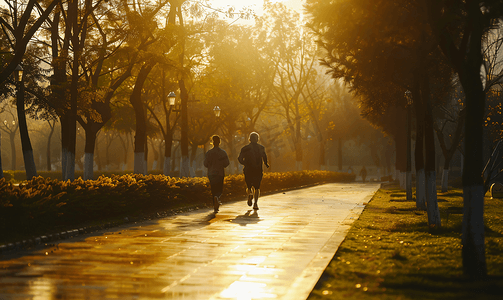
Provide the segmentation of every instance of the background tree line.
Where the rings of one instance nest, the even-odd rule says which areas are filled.
[[[497,110],[501,102],[501,22],[503,18],[503,5],[501,1],[412,1],[408,0],[384,1],[371,1],[365,0],[339,1],[307,0],[307,9],[311,16],[309,25],[317,34],[320,45],[325,49],[321,63],[326,66],[333,78],[343,80],[360,99],[361,111],[369,121],[394,137],[397,151],[397,168],[403,172],[410,172],[410,150],[406,150],[411,137],[407,132],[407,122],[414,118],[415,122],[414,138],[415,144],[414,155],[416,174],[416,208],[427,210],[429,228],[441,228],[437,199],[435,160],[435,132],[444,157],[443,190],[447,189],[449,163],[454,152],[459,148],[464,157],[462,179],[464,203],[462,242],[462,252],[465,274],[475,279],[483,278],[488,274],[485,259],[483,209],[487,185],[483,183],[482,171],[491,147],[491,142],[484,144],[484,125],[490,125],[491,136],[493,140],[502,138],[497,134],[499,122]],[[407,180],[407,190],[412,186]]]
[[[136,1],[114,0],[22,1],[7,1],[2,10],[1,66],[3,119],[32,132],[47,132],[44,150],[45,166],[48,170],[56,159],[62,170],[64,179],[74,179],[75,165],[84,170],[84,179],[92,179],[94,168],[105,169],[118,151],[122,151],[120,167],[124,169],[133,151],[133,172],[146,173],[148,168],[161,169],[165,175],[194,176],[199,154],[208,147],[211,134],[220,133],[233,161],[230,172],[238,172],[237,149],[247,142],[248,133],[255,130],[262,133],[262,141],[279,160],[275,170],[290,169],[287,162],[296,160],[295,170],[302,170],[304,161],[311,168],[326,168],[327,161],[336,162],[342,171],[342,145],[346,140],[356,138],[361,143],[380,150],[386,142],[385,138],[370,141],[368,137],[379,133],[360,118],[359,113],[345,88],[326,77],[318,63],[318,48],[311,33],[302,27],[300,15],[280,3],[265,2],[264,15],[256,18],[255,25],[230,24],[229,18],[252,18],[252,11],[246,8],[239,12],[229,9],[225,11],[211,6],[211,1]],[[9,167],[16,169],[15,133],[17,129],[0,124],[4,136],[12,136]],[[28,179],[36,175],[36,162],[40,161],[41,150],[35,150],[37,159],[23,160]],[[18,89],[13,77],[14,69],[19,65],[24,68],[23,93]],[[325,156],[331,140],[338,141],[338,159]],[[42,122],[29,128],[18,121],[23,114]],[[169,106],[168,94],[175,91],[179,103]],[[8,114],[16,106],[26,108],[26,113]],[[216,105],[222,109],[222,115],[218,118],[211,112]],[[187,145],[183,146],[182,129],[188,132]],[[155,166],[147,167],[148,156],[154,156]],[[13,104],[22,94],[24,105]],[[61,152],[53,149],[60,142]],[[304,154],[308,146],[309,155]]]

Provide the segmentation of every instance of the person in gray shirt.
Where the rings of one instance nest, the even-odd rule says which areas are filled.
[[[248,206],[252,206],[252,200],[255,199],[253,209],[258,211],[258,199],[260,195],[260,187],[263,175],[263,163],[268,169],[269,166],[267,157],[264,146],[258,144],[259,138],[259,134],[256,132],[251,132],[249,136],[250,143],[242,148],[239,155],[238,160],[244,167],[243,169],[245,180],[247,187],[246,191],[248,195],[248,200],[247,202]]]
[[[215,213],[219,211],[219,207],[221,203],[220,200],[223,190],[223,183],[225,174],[224,169],[230,164],[227,153],[219,147],[220,143],[220,137],[217,135],[213,135],[212,140],[213,148],[206,152],[204,161],[204,165],[208,170],[208,176],[210,183],[214,208]]]

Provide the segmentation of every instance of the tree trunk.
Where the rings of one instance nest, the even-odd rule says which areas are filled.
[[[11,170],[16,170],[16,162],[17,156],[16,158],[15,140],[15,132],[11,132],[9,136],[10,140],[11,150],[11,156],[12,160],[11,165]]]
[[[464,205],[462,235],[462,248],[463,266],[465,275],[474,278],[483,278],[487,276],[487,269],[485,257],[484,230],[484,220],[483,216],[484,202],[484,190],[482,174],[483,166],[483,123],[485,103],[485,95],[483,91],[480,77],[477,69],[473,66],[472,69],[466,71],[466,80],[462,80],[462,82],[466,97],[466,110],[465,141],[464,145],[465,151],[462,177]],[[476,44],[476,40],[480,46],[481,35],[472,37]],[[476,52],[478,47],[473,45],[471,51]],[[480,48],[478,50],[480,54]]]
[[[155,144],[155,140],[152,140],[151,147],[151,149],[153,152],[154,157],[153,158],[152,170],[158,170],[159,157],[159,153],[158,152]]]
[[[149,63],[143,65],[138,74],[134,89],[130,97],[130,102],[134,108],[136,124],[135,139],[134,143],[135,147],[134,152],[134,168],[133,172],[136,174],[144,174],[145,170],[144,163],[145,159],[146,131],[146,121],[144,108],[143,103],[141,98],[143,86],[146,80],[148,75],[153,68],[154,64],[147,64]]]
[[[412,194],[412,186],[411,179],[412,181],[411,172],[412,167],[411,158],[411,126],[412,120],[411,105],[407,105],[407,133],[406,140],[407,138],[406,145],[407,150],[406,156],[407,154],[406,161],[407,159],[406,166],[406,200],[411,200],[413,199]]]
[[[196,165],[196,159],[197,149],[198,149],[197,145],[191,145],[190,162],[191,160],[191,173],[190,171],[191,176],[195,177]]]
[[[166,176],[171,176],[171,160],[172,142],[172,137],[170,133],[163,137],[165,138],[164,155],[163,174]]]
[[[72,181],[75,179],[75,165],[76,145],[77,123],[77,111],[79,92],[78,88],[79,82],[79,76],[80,58],[82,50],[81,49],[79,34],[78,13],[78,2],[75,0],[69,4],[68,15],[68,19],[71,21],[73,34],[71,36],[73,47],[73,59],[71,69],[70,98],[70,108],[67,114],[67,123],[68,129],[67,138],[68,136],[66,167],[66,178]]]
[[[436,182],[435,155],[435,149],[433,121],[431,100],[430,98],[429,79],[426,73],[422,78],[421,95],[426,106],[424,127],[425,149],[426,149],[425,154],[426,161],[425,165],[426,187],[426,198],[427,204],[428,224],[430,227],[441,228],[441,222],[437,199]]]
[[[325,140],[321,140],[320,143],[320,150],[319,159],[320,169],[323,170],[327,170],[326,164],[325,151]]]
[[[412,91],[412,95],[414,100],[414,104],[416,115],[416,139],[414,159],[415,159],[416,175],[416,208],[420,210],[426,210],[426,180],[424,162],[424,119],[425,121],[424,112],[424,107],[423,100],[421,96],[419,78],[422,77],[416,75],[414,78],[415,83]]]
[[[342,171],[343,168],[342,163],[342,156],[343,158],[342,149],[342,139],[340,136],[338,139],[338,170],[341,171]]]
[[[17,112],[21,142],[26,174],[26,179],[29,180],[37,176],[36,166],[33,155],[33,151],[28,131],[25,111],[24,104],[24,83],[19,81],[18,86],[18,90],[16,104],[17,108]]]
[[[437,137],[444,157],[444,164],[442,178],[442,192],[448,192],[448,175],[452,158],[458,147],[461,140],[462,132],[464,126],[466,110],[464,109],[460,111],[458,123],[453,137],[452,138],[452,142],[450,148],[448,148],[444,139],[444,135],[440,128],[436,128]]]
[[[303,169],[303,164],[302,166],[303,158],[302,140],[301,131],[301,120],[299,108],[298,97],[295,100],[295,115],[296,117],[295,122],[296,130],[295,137],[296,161],[297,171],[302,171]]]
[[[148,175],[148,151],[149,153],[148,146],[148,137],[146,137],[145,144],[144,160],[144,164],[143,165],[144,169],[143,173],[144,175]]]
[[[93,180],[94,178],[93,174],[94,168],[94,152],[96,144],[96,132],[92,126],[88,126],[88,127],[85,131],[85,138],[86,136],[85,142],[84,167],[83,180]]]
[[[0,133],[0,179],[4,178],[2,163],[1,156],[1,131]]]
[[[127,132],[125,135],[125,142],[121,135],[119,137],[124,150],[124,154],[123,161],[121,164],[122,170],[123,172],[127,167],[127,162],[129,146],[129,135]]]
[[[100,144],[99,141],[96,143],[95,150],[97,160],[96,162],[98,170],[99,171],[101,172],[103,168],[102,167],[102,158],[100,154],[99,146],[98,145]],[[97,140],[98,138],[98,133],[96,138]]]
[[[62,146],[61,154],[62,176],[62,180],[65,181],[68,179],[67,172],[68,145],[69,137],[68,138],[69,129],[67,126],[67,118],[65,113],[64,115],[60,116],[61,132],[61,148]]]
[[[162,140],[159,144],[158,152],[159,156],[159,169],[163,171],[164,171],[164,167],[165,157],[162,153],[163,153],[163,144]]]
[[[303,166],[302,161],[303,163],[303,158],[302,143],[300,138],[298,138],[295,143],[296,161],[296,171],[301,171],[303,170]]]
[[[46,156],[47,166],[47,170],[50,171],[52,170],[51,161],[51,141],[54,130],[55,121],[54,120],[51,126],[50,122],[52,121],[48,121],[50,126],[51,130],[48,137],[47,143]]]
[[[181,93],[181,137],[181,156],[180,177],[190,177],[190,163],[188,149],[188,118],[187,109],[188,95],[183,78],[179,82],[179,86]]]
[[[403,108],[400,109],[396,111],[395,120],[396,121],[395,128],[395,134],[396,160],[396,168],[399,172],[398,177],[399,175],[400,188],[406,190],[406,181],[407,159],[407,137],[406,124],[406,114],[403,110]]]

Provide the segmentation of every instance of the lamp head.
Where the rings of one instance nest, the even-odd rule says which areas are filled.
[[[15,76],[17,81],[20,82],[22,81],[23,77],[23,69],[21,65],[17,65],[15,69]]]
[[[222,110],[218,107],[220,106],[215,106],[213,110],[216,117],[220,117],[221,111]]]
[[[168,101],[170,106],[174,106],[175,104],[176,99],[176,95],[172,90],[168,95]]]

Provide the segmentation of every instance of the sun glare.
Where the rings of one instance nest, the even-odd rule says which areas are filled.
[[[210,0],[211,5],[216,8],[220,8],[224,9],[232,6],[237,11],[245,7],[252,9],[257,15],[261,15],[263,10],[263,0]],[[277,2],[281,2],[291,8],[296,10],[300,12],[302,9],[302,5],[305,0],[269,0],[273,3]]]

